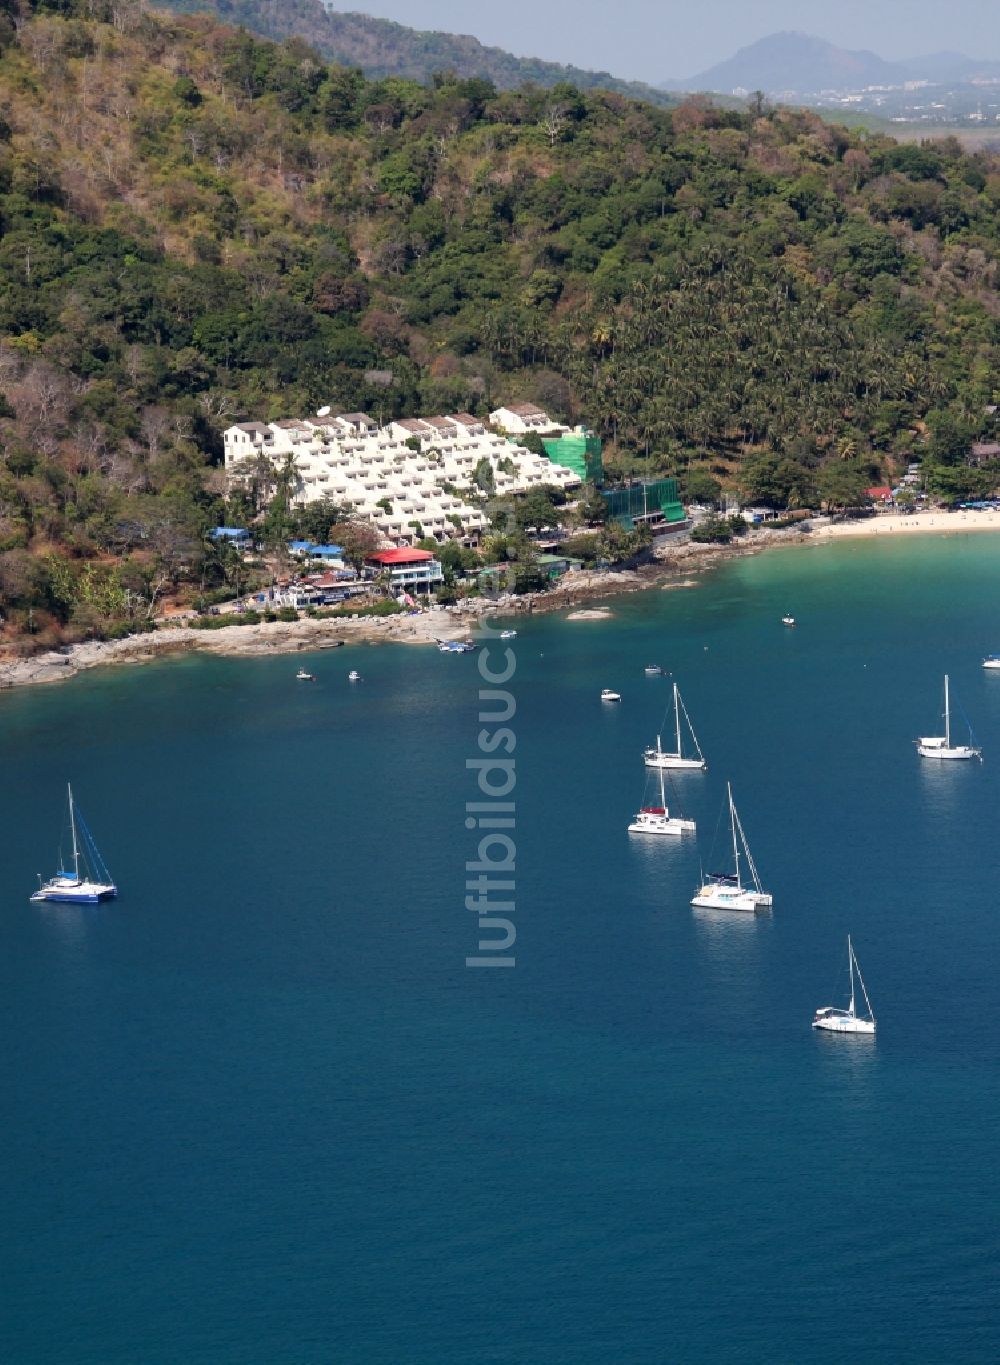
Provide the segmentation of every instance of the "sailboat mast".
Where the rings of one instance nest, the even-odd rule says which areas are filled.
[[[857,972],[858,980],[860,984],[865,1001],[869,1016],[873,1024],[875,1023],[875,1016],[871,1004],[856,957],[853,953],[853,949],[851,946],[851,955],[854,967]]]
[[[675,718],[676,748],[676,753],[679,759],[681,756],[681,739],[680,716],[679,691],[676,680],[673,685]]]
[[[856,1017],[854,978],[854,955],[850,935],[848,936],[849,958],[850,996],[848,1011],[851,1017]]]
[[[660,805],[665,815],[668,814],[665,801],[664,780],[664,771],[661,765],[659,769],[660,801]]]
[[[950,733],[950,715],[949,692],[949,680],[948,675],[945,675],[944,682],[944,694],[945,708],[944,710],[946,747],[951,748]]]
[[[736,816],[731,789],[731,783],[727,783],[727,787],[731,822],[735,875],[737,890],[742,890],[739,866],[739,854],[736,825]]]
[[[71,824],[71,828],[73,855],[74,875],[75,879],[79,882],[79,855],[76,826],[74,805],[71,785],[67,783],[69,809]]]

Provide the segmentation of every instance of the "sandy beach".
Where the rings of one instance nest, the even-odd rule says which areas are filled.
[[[853,521],[814,525],[809,540],[815,540],[836,537],[865,537],[928,533],[941,534],[976,531],[1000,531],[1000,510],[975,510],[951,512],[929,510],[910,514],[880,513],[874,516]]]

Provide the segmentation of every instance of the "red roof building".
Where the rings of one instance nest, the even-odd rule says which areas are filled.
[[[366,556],[366,564],[376,570],[388,570],[390,577],[390,589],[395,595],[405,597],[412,592],[429,592],[443,581],[443,571],[440,563],[430,551],[402,547],[380,551]]]
[[[423,563],[434,559],[433,554],[426,550],[402,547],[404,548],[394,548],[372,553],[366,557],[366,561],[384,567]]]
[[[873,500],[886,502],[891,500],[892,496],[892,487],[884,486],[882,487],[873,487],[865,490],[865,496]]]

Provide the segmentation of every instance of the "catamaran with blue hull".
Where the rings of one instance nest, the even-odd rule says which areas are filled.
[[[71,787],[67,785],[72,848],[72,871],[61,870],[43,884],[39,874],[39,888],[31,897],[31,902],[55,902],[92,904],[117,897],[117,889],[86,825],[76,808]]]

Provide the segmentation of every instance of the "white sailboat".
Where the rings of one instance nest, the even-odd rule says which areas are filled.
[[[659,772],[659,786],[660,802],[658,806],[643,806],[628,827],[628,833],[678,836],[696,831],[696,824],[694,820],[676,816],[671,816],[666,804],[664,790],[664,775],[662,767]]]
[[[644,762],[647,767],[658,768],[706,770],[707,764],[675,681],[673,687],[673,705],[675,724],[675,749],[668,751],[663,749],[660,735],[658,735],[655,749],[651,747],[644,750]],[[685,757],[682,748],[681,719],[682,713],[697,756]]]
[[[771,906],[773,902],[772,894],[764,891],[733,801],[731,784],[727,782],[727,787],[733,850],[734,873],[711,873],[697,890],[691,902],[694,907],[751,912]],[[744,886],[741,878],[740,863],[741,847],[751,881],[751,886]]]
[[[944,683],[944,708],[945,736],[920,737],[916,742],[918,753],[921,757],[942,760],[966,760],[983,757],[981,748],[972,744],[952,744],[951,736],[949,678],[945,674]],[[970,742],[973,737],[970,729]]]
[[[828,1006],[817,1010],[812,1024],[813,1028],[840,1033],[864,1034],[873,1035],[876,1030],[876,1022],[854,951],[850,936],[848,936],[849,969],[850,979],[850,1000],[846,1010]],[[855,972],[869,1013],[867,1018],[859,1017],[856,1010],[855,987]]]
[[[117,889],[75,804],[71,787],[68,783],[67,788],[72,844],[72,871],[61,870],[43,884],[39,875],[39,889],[29,898],[34,902],[96,903],[117,896]]]

